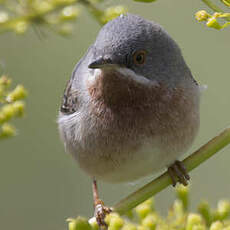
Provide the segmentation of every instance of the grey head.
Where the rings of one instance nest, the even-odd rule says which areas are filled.
[[[154,79],[165,83],[174,86],[184,78],[189,78],[194,82],[190,71],[185,63],[178,45],[160,25],[154,22],[146,20],[138,16],[130,14],[122,15],[107,23],[101,30],[91,50],[93,58],[89,64],[88,68],[98,68],[102,69],[108,66],[117,66],[127,68],[136,74],[144,77],[150,80]]]
[[[154,22],[146,20],[138,16],[130,14],[120,16],[103,26],[98,35],[94,44],[89,48],[87,53],[76,66],[65,90],[61,111],[66,114],[76,112],[78,105],[77,101],[87,101],[87,97],[83,96],[84,89],[88,78],[96,79],[96,75],[103,71],[107,77],[110,71],[118,70],[121,75],[131,77],[135,81],[144,82],[144,85],[151,85],[151,81],[161,83],[170,88],[174,88],[180,85],[184,88],[193,87],[197,88],[197,84],[192,75],[183,58],[180,50],[177,44],[161,26]],[[111,77],[105,79],[110,86],[109,89],[113,87],[112,82],[110,85]],[[94,71],[98,69],[101,71]]]

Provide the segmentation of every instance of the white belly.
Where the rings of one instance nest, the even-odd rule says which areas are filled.
[[[166,150],[160,148],[155,146],[154,141],[146,141],[138,150],[127,154],[127,152],[122,155],[127,156],[127,158],[123,158],[116,166],[115,168],[107,162],[103,163],[103,162],[97,166],[104,169],[104,174],[103,172],[95,176],[95,177],[104,181],[110,182],[114,183],[121,182],[133,181],[138,179],[155,173],[165,168],[174,162],[182,154],[179,152],[166,152]],[[110,162],[117,162],[115,159]]]

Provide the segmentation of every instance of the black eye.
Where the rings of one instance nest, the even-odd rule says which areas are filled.
[[[142,50],[138,50],[140,51],[136,51],[133,55],[133,58],[134,64],[139,65],[141,65],[145,63],[146,57],[146,51]]]

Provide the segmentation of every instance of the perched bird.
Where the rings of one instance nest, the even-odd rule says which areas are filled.
[[[200,90],[182,56],[180,49],[176,43],[162,27],[156,23],[131,14],[120,16],[106,24],[100,31],[94,44],[90,46],[84,57],[78,62],[66,87],[58,119],[59,131],[67,152],[71,153],[78,162],[80,167],[92,177],[93,181],[94,197],[96,209],[96,216],[99,223],[103,224],[104,213],[109,211],[98,197],[96,182],[97,179],[113,183],[131,181],[151,174],[166,167],[172,179],[173,186],[178,181],[186,185],[189,178],[186,170],[178,159],[191,145],[199,129],[199,106]]]

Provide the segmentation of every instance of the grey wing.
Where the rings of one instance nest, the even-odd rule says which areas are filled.
[[[74,70],[70,79],[67,83],[64,93],[62,103],[60,109],[60,111],[64,114],[70,114],[76,112],[78,107],[78,99],[77,97],[78,93],[76,87],[73,87],[73,81],[76,85],[76,81],[79,80],[79,76],[76,75],[78,75],[77,72],[79,73],[80,66],[89,52],[92,46],[90,46],[85,56],[79,61]]]
[[[61,106],[60,109],[61,112],[65,114],[70,114],[75,112],[76,111],[77,103],[77,93],[72,91],[72,79],[70,79],[67,83],[64,93]]]
[[[66,88],[65,88],[63,97],[62,102],[60,109],[60,111],[64,114],[69,114],[73,113],[77,111],[78,101],[77,94],[78,94],[77,90],[73,88],[73,81],[77,78],[76,74],[79,67],[82,61],[82,59],[81,59],[75,68],[70,79],[67,83]]]

